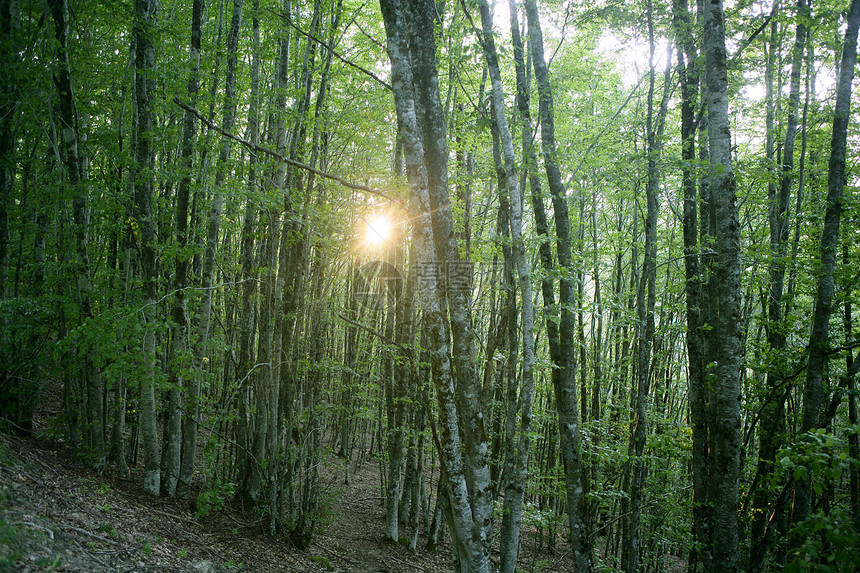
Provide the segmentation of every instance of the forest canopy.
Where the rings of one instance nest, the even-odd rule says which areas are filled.
[[[524,537],[545,553],[564,552],[573,571],[655,571],[674,563],[693,571],[855,571],[860,569],[860,425],[857,412],[860,333],[854,319],[860,290],[860,144],[855,77],[860,0],[617,2],[442,0],[133,0],[0,0],[0,428],[62,444],[85,464],[138,482],[149,495],[180,499],[202,516],[231,504],[261,517],[267,534],[304,550],[325,525],[325,484],[366,463],[378,464],[385,517],[378,534],[429,551],[448,537],[455,571],[516,571]]]

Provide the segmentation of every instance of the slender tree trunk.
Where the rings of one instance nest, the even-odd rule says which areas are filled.
[[[599,233],[597,224],[598,202],[598,197],[595,193],[592,199],[591,214],[591,221],[593,266],[592,270],[594,287],[594,304],[597,316],[596,326],[593,322],[593,368],[594,372],[591,414],[593,420],[600,420],[602,414],[601,403],[604,399],[602,394],[603,372],[603,360],[604,356],[603,345],[603,324],[604,310],[601,292],[601,282],[600,277],[601,255],[598,240]],[[593,470],[597,474],[598,469],[596,466]]]
[[[521,125],[522,145],[525,168],[527,172],[532,207],[535,223],[535,232],[540,239],[538,247],[542,271],[541,282],[541,294],[543,302],[548,349],[551,361],[556,366],[561,363],[561,354],[559,337],[558,318],[559,309],[555,300],[553,275],[555,271],[555,267],[546,212],[543,200],[534,141],[534,132],[531,119],[529,99],[530,83],[527,78],[528,68],[524,59],[524,52],[515,16],[517,10],[511,5],[511,21],[517,84],[517,104]],[[556,461],[553,445],[555,437],[549,437],[545,440],[551,444],[550,451],[546,457],[547,474],[552,471]],[[561,370],[555,366],[550,373],[553,388],[559,387],[561,378]],[[554,547],[554,537],[550,537],[550,547]],[[552,430],[548,427],[547,432],[551,434]],[[515,25],[518,33],[513,32]]]
[[[160,478],[158,438],[156,424],[156,402],[154,384],[156,365],[156,307],[155,233],[152,209],[155,149],[153,144],[155,123],[152,102],[155,92],[155,47],[152,43],[157,14],[157,0],[135,0],[136,17],[134,30],[135,50],[135,84],[137,128],[136,151],[138,173],[134,177],[135,218],[136,222],[135,235],[139,245],[141,271],[143,282],[143,308],[144,334],[143,347],[145,363],[140,385],[140,427],[145,463],[144,490],[156,496],[160,491]]]
[[[185,170],[177,191],[176,206],[176,238],[180,253],[176,258],[174,284],[175,291],[172,309],[174,368],[186,373],[181,379],[185,386],[185,412],[182,421],[182,436],[181,455],[175,493],[178,498],[185,499],[189,496],[196,454],[197,432],[197,399],[199,395],[199,373],[192,371],[185,355],[188,351],[187,345],[188,327],[185,291],[188,280],[189,259],[182,252],[188,244],[188,221],[191,178],[194,151],[193,146],[196,127],[195,117],[190,113],[186,113],[183,129],[183,136],[180,162]],[[202,33],[203,0],[193,0],[189,60],[190,71],[187,92],[190,105],[196,107]]]
[[[402,379],[403,369],[395,364],[394,348],[389,345],[382,349],[384,357],[383,374],[387,424],[386,441],[388,460],[385,507],[385,535],[388,540],[396,543],[398,539],[399,525],[399,510],[402,461],[403,457],[402,404],[404,397],[402,393]],[[393,340],[399,344],[398,337],[402,337],[402,297],[396,295],[394,288],[395,273],[399,266],[396,236],[391,236],[392,243],[387,249],[388,260],[383,264],[381,292],[383,300],[390,301],[392,296],[396,297],[393,304],[385,308],[385,327],[384,334],[388,340]]]
[[[483,553],[488,555],[491,534],[492,502],[492,486],[487,452],[488,442],[485,431],[484,400],[483,391],[472,354],[475,346],[471,320],[470,288],[472,273],[470,262],[461,260],[454,230],[448,186],[446,127],[439,93],[434,26],[435,3],[430,0],[413,0],[410,4],[409,14],[412,34],[410,41],[415,99],[424,145],[424,164],[427,171],[428,194],[435,250],[448,280],[439,283],[446,300],[451,339],[451,355],[456,385],[456,406],[460,416],[463,439],[464,468],[474,520],[483,546]]]
[[[800,430],[806,440],[808,432],[818,429],[823,397],[822,380],[829,353],[829,324],[833,301],[834,278],[839,242],[839,231],[844,188],[846,179],[845,171],[847,144],[847,131],[850,113],[850,105],[856,55],[858,30],[860,26],[860,0],[852,0],[849,10],[837,86],[828,171],[828,190],[825,208],[824,224],[820,244],[818,283],[810,337],[806,380],[803,392],[803,413]],[[794,495],[795,503],[791,522],[796,527],[809,516],[811,501],[812,473],[807,463],[806,477],[795,481]],[[791,544],[795,549],[803,542],[801,534],[794,534]]]
[[[490,516],[488,465],[486,461],[486,444],[481,427],[476,427],[465,412],[465,425],[470,428],[462,437],[458,418],[464,401],[473,400],[477,407],[480,396],[468,387],[455,389],[454,365],[466,366],[449,357],[447,312],[442,286],[434,273],[438,263],[454,262],[446,238],[451,238],[450,206],[447,200],[446,167],[441,148],[434,150],[437,155],[427,158],[425,145],[431,136],[420,131],[413,85],[414,77],[406,40],[407,22],[403,6],[395,0],[382,0],[381,5],[386,30],[388,51],[392,66],[392,83],[400,132],[403,136],[407,177],[410,188],[410,215],[413,221],[413,246],[419,270],[418,280],[431,366],[439,404],[439,449],[450,509],[449,520],[455,560],[462,572],[490,572],[488,528]],[[413,46],[413,62],[420,62],[414,74],[427,74],[422,106],[424,128],[432,130],[434,126],[425,124],[431,118],[442,131],[440,145],[444,142],[444,124],[436,90],[435,103],[432,90],[436,89],[435,56],[432,20],[424,20],[429,29],[424,30],[425,36]],[[468,328],[468,309],[461,306],[455,311],[462,313],[451,321],[460,321],[458,328]],[[471,353],[471,344],[458,348],[464,341],[455,339],[453,352],[461,356]],[[472,372],[459,372],[458,385]],[[469,480],[465,465],[472,464]],[[436,192],[434,207],[429,197]],[[414,17],[424,7],[415,7]],[[426,12],[425,17],[431,17],[432,12]],[[431,206],[436,216],[431,218]]]
[[[523,196],[517,173],[514,146],[505,111],[505,98],[493,34],[493,22],[487,2],[483,0],[480,5],[483,34],[483,48],[491,82],[493,119],[498,130],[504,162],[505,185],[511,208],[510,222],[512,246],[511,251],[520,291],[521,303],[523,357],[522,368],[522,386],[518,399],[515,390],[509,398],[513,403],[507,406],[513,408],[519,403],[521,417],[518,432],[510,437],[517,441],[509,443],[505,475],[505,493],[501,537],[501,571],[512,573],[516,568],[522,519],[522,511],[533,421],[532,405],[533,401],[533,371],[535,362],[533,297],[530,277],[531,271],[526,257],[523,236]],[[519,29],[516,23],[516,6],[511,12],[513,30]]]
[[[592,568],[592,558],[585,517],[585,500],[583,494],[583,466],[581,450],[581,432],[577,402],[575,374],[576,366],[574,339],[574,319],[575,291],[573,283],[574,271],[572,262],[567,195],[556,158],[554,126],[553,98],[543,48],[543,38],[537,8],[534,0],[526,0],[525,5],[528,18],[529,40],[538,89],[543,158],[552,199],[555,222],[558,262],[565,272],[560,281],[559,359],[556,365],[560,372],[555,386],[556,404],[558,411],[562,456],[564,461],[571,546],[578,572],[590,572]]]
[[[275,388],[274,357],[272,321],[274,317],[276,281],[279,257],[279,238],[281,234],[281,218],[278,209],[270,206],[261,217],[266,229],[260,251],[260,263],[266,270],[260,285],[260,307],[256,322],[259,335],[257,349],[257,362],[262,368],[254,376],[254,402],[253,411],[248,420],[253,429],[247,432],[247,443],[251,446],[244,469],[246,473],[240,484],[240,495],[252,504],[257,504],[260,498],[263,476],[262,462],[268,445],[271,460],[280,449],[280,437],[270,434],[270,426],[275,424],[270,418],[270,409],[278,410],[279,390]],[[287,127],[285,117],[287,94],[289,87],[289,69],[291,34],[285,25],[279,43],[278,63],[274,81],[277,87],[272,113],[278,115],[272,133],[278,153],[285,155],[287,151]],[[270,185],[274,193],[283,193],[283,187],[286,177],[286,164],[280,163],[276,168]],[[291,0],[284,0],[282,11],[288,15],[291,10]]]
[[[238,469],[240,492],[248,477],[250,466],[254,461],[249,455],[252,444],[253,432],[249,423],[251,414],[249,410],[253,373],[257,369],[252,366],[254,353],[253,334],[256,325],[253,298],[256,288],[254,260],[254,238],[257,214],[257,206],[253,198],[258,191],[257,174],[259,159],[255,153],[249,157],[248,174],[248,192],[250,196],[246,202],[241,237],[241,262],[242,296],[239,333],[239,357],[236,375],[239,392],[238,404],[239,416],[236,426],[237,440],[242,450],[238,454]],[[248,140],[253,145],[259,144],[260,130],[260,99],[259,95],[260,49],[260,25],[257,16],[259,1],[255,0],[252,33],[253,50],[251,68],[251,88],[248,121]]]
[[[493,314],[492,320],[493,338],[486,351],[485,376],[484,387],[493,386],[493,402],[504,406],[493,409],[492,434],[494,438],[491,454],[492,463],[491,477],[495,485],[494,498],[505,485],[500,477],[515,451],[510,447],[516,434],[518,365],[519,349],[518,336],[519,322],[517,315],[515,274],[511,243],[511,206],[505,187],[506,174],[501,156],[501,147],[498,127],[495,121],[491,121],[492,151],[496,174],[496,184],[499,201],[496,220],[496,242],[502,253],[502,267],[496,278],[498,286],[493,291],[491,306]],[[493,368],[496,351],[500,346],[505,349],[505,362],[497,369]],[[499,297],[494,296],[497,290],[501,291]]]
[[[692,24],[689,12],[689,0],[673,0],[673,24],[677,49],[677,67],[681,85],[681,143],[683,206],[683,230],[685,273],[686,317],[686,337],[690,410],[693,435],[694,457],[701,457],[707,453],[696,450],[702,442],[702,434],[706,432],[704,421],[699,413],[705,410],[700,400],[704,389],[699,311],[700,282],[697,234],[698,230],[696,186],[691,166],[695,158],[695,113],[698,88],[697,56],[692,33]],[[694,539],[701,541],[703,537],[700,500],[706,493],[705,480],[695,471],[693,489]],[[694,462],[694,468],[701,468],[703,464]],[[690,562],[695,563],[698,559],[692,558]],[[701,547],[708,547],[706,541]]]
[[[197,346],[195,350],[195,358],[201,371],[207,368],[209,362],[207,345],[211,335],[211,322],[214,291],[215,265],[221,216],[225,196],[224,189],[232,140],[224,138],[221,143],[213,189],[213,198],[207,222],[207,231],[202,270],[202,280],[203,298],[197,319]],[[242,20],[243,0],[234,0],[230,28],[227,36],[226,47],[227,56],[225,78],[225,93],[222,110],[221,130],[231,134],[235,122],[236,96],[236,83],[238,59],[238,43]],[[200,392],[199,377],[193,377],[189,387],[189,404],[187,409],[188,419],[196,419]]]
[[[710,387],[710,466],[715,469],[709,474],[709,497],[713,510],[713,572],[736,571],[738,558],[738,522],[737,518],[740,462],[740,369],[743,352],[743,338],[741,317],[740,260],[740,233],[734,177],[731,162],[731,140],[728,110],[727,55],[725,44],[725,28],[722,0],[708,0],[705,5],[704,22],[704,50],[706,58],[706,98],[709,128],[710,190],[715,259],[709,287],[711,297],[710,314],[706,321],[712,328],[710,351],[705,360],[708,364],[708,383]]]
[[[849,502],[855,530],[860,532],[860,473],[856,464],[850,464],[849,469]],[[850,283],[845,285],[845,300],[843,304],[843,329],[846,343],[850,344],[854,338],[851,296],[855,286]],[[849,421],[852,425],[858,424],[858,417],[855,391],[856,387],[856,379],[852,377],[847,380],[848,407]],[[849,457],[856,460],[860,454],[860,441],[856,432],[848,435],[848,443]],[[843,264],[847,267],[850,263],[848,232],[843,228],[842,246]],[[846,354],[846,369],[849,374],[858,367],[850,351]]]
[[[285,481],[289,481],[291,471],[296,468],[304,478],[300,483],[301,503],[296,506],[298,514],[286,520],[295,524],[290,533],[293,540],[303,544],[310,542],[316,522],[314,515],[317,497],[318,470],[315,462],[319,455],[319,420],[313,399],[317,391],[317,377],[312,375],[304,396],[296,385],[297,377],[290,354],[299,349],[294,347],[295,333],[300,331],[307,279],[308,261],[312,250],[318,247],[309,230],[310,194],[314,187],[314,176],[309,174],[303,191],[301,173],[289,167],[283,180],[284,209],[279,258],[279,270],[275,286],[276,303],[274,356],[279,356],[280,372],[273,372],[272,388],[279,393],[271,408],[269,433],[278,438],[272,443],[280,449],[276,455],[287,461],[297,459],[295,466],[288,466],[286,480],[282,463],[269,465],[270,533],[274,534],[274,521],[280,517]],[[310,40],[305,46],[300,79],[301,95],[297,105],[299,118],[310,113],[317,44]],[[327,93],[329,59],[324,59],[315,108],[312,114],[313,126],[309,164],[313,166],[319,159],[320,116]],[[294,126],[289,139],[289,158],[302,161],[309,121],[299,121]],[[307,436],[294,450],[290,440],[297,414],[308,417]],[[319,36],[322,24],[322,1],[315,0],[309,28],[311,36]],[[331,24],[331,35],[338,28],[340,5],[338,2]],[[303,197],[304,203],[300,214],[294,207],[295,197]],[[318,317],[310,315],[305,320],[314,320],[311,329],[320,328]],[[326,195],[318,190],[316,209],[322,204]],[[317,250],[318,265],[322,265],[321,256]],[[277,459],[272,448],[269,459]],[[302,404],[306,404],[306,413],[302,413]]]
[[[8,249],[9,241],[8,208],[15,177],[15,159],[16,151],[14,127],[18,100],[15,93],[16,87],[13,80],[16,76],[14,69],[7,69],[7,73],[0,77],[0,300],[5,299],[8,273]],[[4,62],[4,66],[17,67],[18,63],[16,52],[16,37],[19,27],[18,0],[1,0],[0,5],[0,37],[4,38],[0,46],[0,58]],[[54,0],[52,4],[64,4],[58,0]],[[55,9],[52,5],[52,15]]]
[[[693,516],[694,544],[689,561],[689,570],[695,572],[700,561],[705,571],[710,571],[713,563],[711,536],[712,526],[708,487],[709,452],[708,447],[708,410],[709,399],[705,377],[705,340],[703,328],[706,318],[707,295],[704,270],[709,268],[709,263],[701,254],[706,245],[704,238],[708,236],[709,220],[707,213],[709,195],[706,177],[699,178],[700,201],[697,205],[697,184],[691,167],[696,159],[696,128],[695,114],[697,94],[704,91],[704,86],[700,84],[702,56],[697,55],[692,29],[688,0],[676,0],[673,4],[674,19],[679,48],[683,51],[683,60],[679,57],[679,70],[682,80],[682,183],[684,190],[683,223],[685,266],[685,282],[690,420],[692,432]],[[707,115],[703,115],[699,121],[699,159],[707,159]]]
[[[655,326],[654,310],[656,293],[656,239],[660,175],[659,164],[661,157],[664,122],[670,93],[671,54],[667,52],[667,66],[663,97],[656,117],[654,117],[654,91],[656,82],[654,34],[651,3],[649,1],[647,15],[650,43],[650,64],[647,119],[646,123],[647,139],[648,171],[646,189],[646,206],[644,254],[641,279],[637,289],[637,314],[639,337],[637,343],[637,389],[635,399],[635,413],[633,431],[633,469],[630,499],[631,508],[628,559],[624,569],[629,573],[634,573],[638,570],[641,547],[641,516],[642,500],[645,486],[646,464],[643,458],[647,433],[647,402],[651,375],[652,349],[654,344]]]
[[[67,42],[69,33],[68,8],[65,0],[52,0],[51,9],[58,48],[58,68],[54,79],[59,98],[62,135],[66,173],[73,197],[74,238],[78,304],[82,320],[91,319],[93,314],[91,298],[93,289],[90,277],[90,265],[88,252],[89,234],[89,211],[87,183],[87,175],[79,144],[79,123],[74,98]],[[86,405],[85,417],[86,421],[86,442],[92,462],[96,467],[101,467],[105,460],[101,374],[94,363],[97,350],[92,344],[88,344],[82,361],[83,377],[85,383]],[[5,217],[5,212],[0,212],[0,217]]]
[[[171,316],[173,322],[168,397],[168,416],[164,426],[164,438],[161,468],[161,494],[171,497],[177,495],[184,500],[188,496],[196,452],[196,432],[197,403],[199,396],[199,374],[191,369],[192,365],[188,358],[188,325],[185,292],[188,280],[189,261],[183,252],[188,245],[188,217],[195,125],[194,114],[186,113],[183,129],[183,136],[180,160],[185,172],[177,190],[176,207],[176,240],[180,250],[175,262],[174,293]],[[189,62],[190,71],[187,92],[190,104],[196,107],[201,41],[201,24],[203,5],[202,0],[196,0],[193,5]],[[185,389],[185,415],[181,417],[180,392]]]
[[[789,390],[785,387],[786,370],[784,354],[786,347],[786,328],[782,313],[786,258],[789,234],[788,208],[792,183],[796,178],[794,171],[794,152],[798,121],[801,70],[806,37],[805,19],[809,16],[805,0],[798,0],[796,34],[793,48],[785,139],[777,194],[774,189],[769,198],[769,213],[771,256],[768,299],[767,342],[776,361],[767,373],[767,401],[762,410],[757,477],[760,483],[767,483],[785,435],[785,399]],[[751,510],[753,517],[750,534],[751,544],[748,571],[759,571],[772,540],[772,526],[784,531],[785,523],[781,505],[773,505],[766,487],[760,486],[753,496]],[[784,552],[777,552],[777,560],[784,556]]]

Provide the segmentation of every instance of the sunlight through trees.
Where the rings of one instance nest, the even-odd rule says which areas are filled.
[[[194,508],[198,520],[215,511],[246,512],[262,533],[306,552],[337,517],[329,509],[359,469],[372,467],[379,480],[365,496],[385,512],[369,529],[412,552],[442,551],[455,571],[854,571],[860,569],[860,427],[857,414],[860,133],[855,73],[860,0],[610,2],[358,0],[137,0],[125,3],[0,0],[0,428],[56,443],[99,473],[112,472],[147,492]]]

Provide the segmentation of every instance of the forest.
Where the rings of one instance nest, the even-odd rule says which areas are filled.
[[[327,528],[334,483],[349,484],[356,469],[369,464],[379,473],[371,492],[385,509],[374,533],[418,553],[449,546],[451,570],[466,573],[524,571],[523,546],[567,555],[570,571],[860,571],[860,466],[857,375],[860,362],[860,128],[854,84],[860,0],[593,0],[208,0],[0,0],[0,431],[61,446],[94,472],[114,472],[156,498],[173,499],[203,516],[232,508],[258,517],[260,533],[302,552]]]

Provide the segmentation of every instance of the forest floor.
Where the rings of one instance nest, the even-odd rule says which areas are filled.
[[[109,468],[100,474],[80,462],[60,445],[0,434],[0,571],[64,571],[97,572],[118,571],[182,571],[208,573],[217,571],[308,572],[439,572],[452,571],[450,545],[442,542],[436,552],[424,551],[422,537],[417,553],[402,545],[386,542],[383,537],[384,512],[379,495],[379,465],[371,461],[353,469],[349,485],[343,485],[343,472],[328,477],[329,482],[341,484],[329,490],[329,523],[316,533],[308,551],[297,551],[285,537],[268,537],[262,521],[238,510],[224,509],[198,519],[190,505],[146,494],[140,487],[141,479],[122,480]],[[556,556],[534,550],[534,534],[524,533],[519,571],[573,571],[573,567],[560,539]]]

